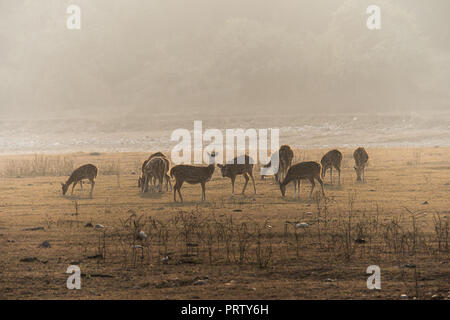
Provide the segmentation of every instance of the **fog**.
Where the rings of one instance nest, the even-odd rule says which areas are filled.
[[[346,1],[330,0],[309,1],[301,0],[150,0],[71,0],[0,0],[0,116],[11,117],[100,114],[105,116],[118,114],[151,115],[174,113],[180,115],[202,112],[225,114],[254,113],[325,113],[446,110],[449,106],[450,58],[450,29],[448,25],[449,0]],[[368,31],[366,9],[371,3],[381,7],[381,30]],[[81,30],[68,30],[66,9],[70,3],[81,7]]]

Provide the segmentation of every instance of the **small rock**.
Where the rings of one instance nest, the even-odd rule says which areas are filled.
[[[10,243],[15,243],[16,241],[12,239],[8,239],[7,242]]]
[[[409,263],[404,265],[400,266],[403,268],[416,268],[416,265],[411,263]]]
[[[92,223],[90,222],[86,224],[85,223],[85,227],[91,228],[94,227]]]
[[[365,240],[361,238],[357,238],[356,240],[355,238],[355,243],[361,244],[366,243],[366,240]]]
[[[313,213],[311,212],[305,212],[306,215],[313,215]]]
[[[45,241],[41,243],[38,247],[39,248],[49,248],[51,247],[51,243],[50,245],[49,241]]]
[[[324,280],[326,281],[324,282],[334,282],[337,280],[335,279],[328,278]]]
[[[242,212],[242,210],[240,209],[234,209],[233,212]]]
[[[27,257],[20,259],[20,262],[39,262],[39,259],[35,257]]]
[[[426,201],[422,203],[424,204],[422,205],[428,205],[429,204],[428,201]]]
[[[104,227],[104,226],[100,224],[96,224],[95,227],[95,229],[103,229]]]
[[[435,294],[430,298],[433,300],[439,300],[443,299],[443,296],[439,294]]]
[[[298,223],[294,226],[297,228],[308,228],[309,226],[309,224],[305,222],[300,222],[302,223]]]
[[[194,282],[193,285],[205,285],[209,282],[206,280],[198,280]]]
[[[23,230],[25,231],[33,231],[44,230],[44,227],[31,227],[33,228],[27,228]]]
[[[147,236],[147,235],[144,231],[140,231],[137,235],[137,237],[136,235],[137,240],[141,240],[142,241],[146,240]]]
[[[408,299],[409,298],[406,294],[402,294],[401,293],[400,298],[404,299]]]
[[[144,247],[140,245],[133,245],[132,248],[138,249],[142,249]]]

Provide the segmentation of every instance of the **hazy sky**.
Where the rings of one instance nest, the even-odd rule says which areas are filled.
[[[187,112],[195,111],[230,112],[265,110],[271,112],[327,112],[449,109],[450,59],[450,30],[448,20],[450,0],[315,0],[88,0],[0,0],[0,115],[61,114],[93,112],[107,115],[116,110],[132,113]],[[81,30],[67,30],[66,25],[66,10],[69,3],[81,6]],[[379,5],[381,9],[381,30],[371,31],[366,28],[366,9],[369,4]]]

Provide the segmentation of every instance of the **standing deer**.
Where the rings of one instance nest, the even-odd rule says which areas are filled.
[[[90,180],[91,184],[90,198],[92,198],[92,195],[95,184],[95,180],[97,176],[98,171],[97,167],[91,164],[87,164],[80,167],[74,171],[73,172],[69,178],[66,183],[61,183],[62,187],[62,191],[63,195],[66,195],[68,189],[71,184],[73,184],[72,189],[72,194],[73,196],[74,189],[77,183],[81,183],[82,179],[86,179]]]
[[[325,196],[323,184],[321,177],[321,165],[316,162],[311,161],[309,162],[304,162],[298,163],[290,167],[284,179],[280,184],[280,189],[283,197],[285,197],[286,185],[292,181],[294,182],[294,199],[297,199],[297,185],[298,187],[298,199],[300,196],[300,180],[305,179],[310,180],[312,186],[309,197],[311,198],[315,185],[314,179],[318,180],[321,186],[323,196]]]
[[[333,184],[333,174],[332,172],[334,167],[338,172],[339,185],[341,184],[341,180],[340,178],[341,174],[341,170],[342,154],[339,150],[335,149],[328,152],[323,156],[321,160],[322,170],[321,178],[324,179],[327,170],[330,169],[330,176],[331,184]]]
[[[221,169],[222,177],[230,177],[232,184],[232,194],[234,197],[234,188],[235,180],[237,175],[243,175],[245,179],[245,183],[242,192],[243,195],[249,180],[249,176],[251,177],[254,189],[254,193],[256,194],[256,190],[255,183],[253,175],[253,167],[254,163],[252,158],[246,155],[234,158],[231,162],[224,165],[218,164],[217,166]]]
[[[286,145],[282,145],[279,149],[278,153],[279,157],[279,166],[278,170],[275,174],[274,173],[275,179],[278,183],[284,178],[289,167],[291,166],[294,155],[294,154],[290,146]],[[272,159],[270,162],[262,167],[267,168],[271,167],[272,161]],[[264,179],[265,175],[262,175],[261,178]]]
[[[202,190],[202,201],[206,200],[205,188],[206,182],[210,180],[214,172],[215,166],[215,158],[216,154],[214,152],[210,154],[208,152],[209,160],[209,166],[178,165],[174,166],[170,171],[170,176],[175,179],[175,184],[173,188],[174,194],[174,200],[176,203],[176,193],[178,192],[181,202],[183,202],[183,199],[180,190],[184,182],[191,184],[201,184]]]
[[[159,192],[162,192],[162,186],[163,182],[166,172],[166,164],[165,160],[168,160],[160,157],[155,157],[147,161],[147,162],[143,170],[143,174],[142,191],[144,193],[148,191],[148,185],[152,178],[157,179],[159,183],[158,188]]]
[[[354,151],[353,155],[355,162],[355,166],[354,168],[356,172],[357,176],[357,181],[361,181],[365,182],[365,167],[367,164],[369,157],[366,151],[363,147],[359,147]],[[362,175],[362,180],[361,178]]]
[[[168,191],[170,186],[170,190],[172,190],[172,186],[169,175],[167,174],[169,170],[170,166],[170,162],[164,154],[160,152],[155,152],[157,153],[152,154],[148,159],[143,162],[142,167],[142,174],[138,179],[138,187],[141,188],[144,181],[144,169],[148,162],[150,160],[154,158],[159,157],[163,159],[165,163],[165,166],[164,179],[166,183],[166,191]],[[156,182],[156,177],[151,177],[150,181],[149,182],[153,184],[157,183]]]

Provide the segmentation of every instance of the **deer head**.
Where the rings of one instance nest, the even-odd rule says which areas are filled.
[[[228,173],[228,169],[226,165],[218,164],[216,165],[220,168],[222,175],[222,177],[227,177]]]
[[[67,184],[63,183],[61,183],[62,187],[62,191],[63,195],[65,195],[67,191],[69,186]]]

